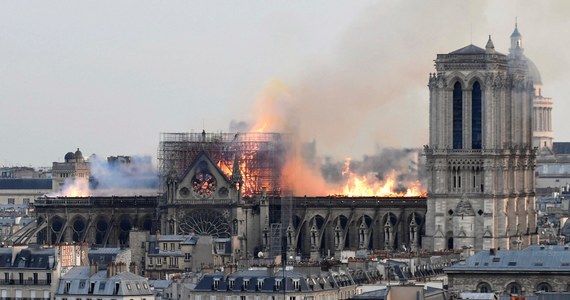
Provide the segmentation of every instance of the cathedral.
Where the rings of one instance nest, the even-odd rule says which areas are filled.
[[[520,248],[537,242],[534,174],[538,147],[552,147],[551,113],[552,99],[542,96],[542,80],[534,63],[523,54],[522,37],[515,24],[508,55],[496,52],[490,35],[484,50],[472,44],[446,54],[438,54],[435,63],[436,72],[429,75],[429,106],[430,110],[429,133],[429,144],[425,146],[426,164],[428,176],[428,197],[425,235],[423,239],[423,247],[430,250],[472,248],[476,250],[496,248],[505,249]]]

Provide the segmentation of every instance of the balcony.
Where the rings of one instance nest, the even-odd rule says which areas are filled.
[[[51,283],[51,281],[43,280],[21,280],[23,281],[17,280],[12,279],[10,280],[2,280],[0,281],[0,285],[50,285]]]

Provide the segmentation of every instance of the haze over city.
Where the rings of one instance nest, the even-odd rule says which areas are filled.
[[[561,0],[548,2],[524,1],[367,1],[256,2],[252,1],[128,2],[39,2],[33,3],[5,2],[0,13],[0,118],[2,151],[0,165],[48,166],[54,161],[60,161],[66,152],[80,147],[86,155],[156,155],[160,132],[228,131],[232,122],[256,123],[261,115],[271,111],[273,123],[265,130],[294,131],[305,141],[316,140],[319,154],[342,158],[349,156],[359,157],[385,147],[420,147],[428,142],[428,77],[437,53],[447,53],[472,43],[482,48],[491,34],[497,52],[508,53],[509,39],[517,17],[526,55],[539,67],[544,85],[543,94],[554,99],[553,128],[555,141],[570,141],[570,133],[564,128],[564,113],[570,108],[565,100],[566,72],[570,67],[570,54],[565,49],[570,33],[570,3]]]

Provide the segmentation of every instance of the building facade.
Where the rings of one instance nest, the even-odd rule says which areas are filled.
[[[187,289],[183,284],[177,294],[181,296],[175,299],[205,300],[209,299],[223,300],[230,299],[271,300],[294,300],[311,299],[316,300],[325,299],[329,300],[348,299],[361,293],[361,288],[348,272],[325,272],[313,275],[308,275],[290,270],[278,270],[274,271],[260,270],[237,271],[227,275],[221,273],[205,274],[193,289]]]
[[[126,264],[108,265],[107,270],[99,271],[96,266],[78,266],[71,269],[59,279],[57,289],[54,295],[54,299],[59,300],[64,300],[68,299],[81,300],[94,299],[109,300],[113,299],[118,300],[122,299],[137,300],[149,300],[154,299],[153,293],[146,279],[127,271]]]
[[[73,184],[76,180],[85,186],[88,186],[90,173],[89,162],[84,157],[79,148],[74,152],[67,152],[64,157],[64,162],[53,162],[52,169],[52,188],[54,192],[58,192],[62,190],[66,184],[69,185]]]
[[[40,248],[14,247],[8,247],[6,248],[0,248],[0,273],[3,273],[0,282],[0,291],[2,299],[52,299],[55,291],[53,283],[59,279],[60,269],[55,248],[50,248],[46,249]]]
[[[508,55],[497,52],[490,37],[484,49],[471,45],[446,54],[439,54],[435,61],[436,73],[430,75],[429,81],[430,99],[430,132],[429,145],[425,146],[426,163],[428,176],[428,208],[423,246],[431,250],[470,247],[477,250],[494,248],[509,249],[514,243],[528,245],[536,241],[536,222],[534,176],[536,151],[533,147],[533,102],[536,97],[532,74],[529,70],[529,60],[523,55],[522,38],[516,27],[511,37],[511,47]]]
[[[495,293],[503,295],[535,295],[542,292],[565,292],[570,291],[570,248],[566,246],[557,246],[553,245],[545,246],[534,245],[521,250],[500,250],[492,249],[485,251],[481,251],[463,261],[445,269],[448,278],[449,292],[468,292]]]

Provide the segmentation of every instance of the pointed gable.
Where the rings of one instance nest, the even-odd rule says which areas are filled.
[[[176,197],[180,199],[201,199],[220,198],[224,199],[229,198],[230,194],[231,183],[226,175],[210,157],[205,151],[202,151],[191,164],[180,179]]]

